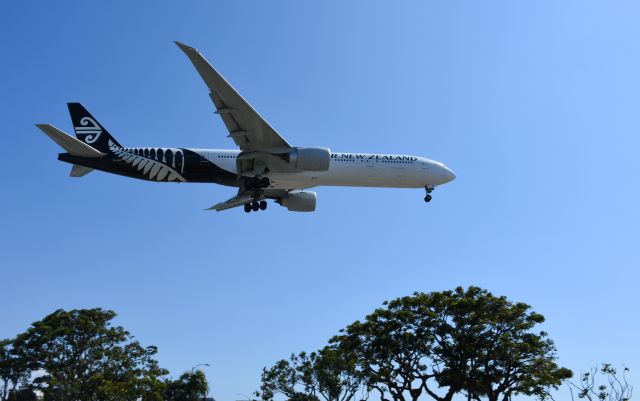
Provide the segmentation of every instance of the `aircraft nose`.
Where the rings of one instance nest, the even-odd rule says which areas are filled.
[[[449,178],[449,181],[452,181],[456,179],[456,173],[452,172],[454,171],[449,168],[450,167],[445,167],[447,170],[447,178]]]
[[[448,167],[443,165],[441,171],[441,175],[443,179],[443,183],[447,183],[454,180],[456,178],[456,174],[449,168]]]

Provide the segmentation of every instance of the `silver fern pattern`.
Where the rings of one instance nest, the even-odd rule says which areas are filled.
[[[179,159],[181,166],[181,173],[184,169],[184,158],[181,150],[173,150],[171,160],[172,166],[167,165],[165,157],[167,150],[162,149],[154,150],[144,149],[144,153],[140,150],[125,149],[117,146],[109,139],[109,147],[112,153],[140,171],[151,180],[162,181],[174,181],[185,182],[186,180],[176,168],[176,159]]]

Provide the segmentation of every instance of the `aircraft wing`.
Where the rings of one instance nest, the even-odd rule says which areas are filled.
[[[218,203],[205,210],[210,210],[221,211],[236,207],[241,206],[252,201],[253,197],[251,196],[250,192],[246,191],[244,192],[240,192],[235,196],[223,202]]]
[[[229,135],[243,151],[270,151],[285,152],[291,148],[290,144],[276,132],[254,109],[208,62],[196,49],[176,41],[175,42],[188,57],[210,90],[210,96],[216,108],[216,113],[220,115],[229,132]]]
[[[218,203],[205,210],[210,210],[221,211],[237,207],[251,202],[255,200],[260,200],[254,197],[254,192],[240,189],[237,194],[237,195],[223,202]],[[286,195],[287,191],[279,189],[267,189],[263,192],[264,198],[277,199]]]

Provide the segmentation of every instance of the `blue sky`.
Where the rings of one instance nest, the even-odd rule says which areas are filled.
[[[261,368],[293,352],[318,349],[341,328],[393,297],[474,284],[530,305],[548,318],[544,328],[556,342],[560,363],[576,371],[607,361],[640,369],[638,298],[640,221],[638,180],[640,137],[640,4],[632,1],[524,1],[442,2],[408,1],[298,2],[271,2],[28,2],[4,1],[0,6],[0,89],[0,112],[5,149],[0,202],[2,270],[0,290],[0,337],[11,337],[56,308],[107,307],[120,313],[117,320],[145,344],[159,345],[159,361],[176,375],[203,361],[217,400],[233,401],[257,389]],[[417,154],[448,163],[459,178],[436,191],[432,203],[424,205],[422,190],[320,188],[316,214],[295,214],[273,205],[266,213],[208,212],[201,210],[234,194],[234,189],[203,184],[156,184],[97,172],[80,179],[67,178],[69,166],[56,160],[59,148],[32,125],[49,122],[68,132],[72,129],[65,102],[81,101],[124,146],[233,147],[197,73],[172,40],[196,46],[288,141],[299,146],[327,146],[334,150]]]

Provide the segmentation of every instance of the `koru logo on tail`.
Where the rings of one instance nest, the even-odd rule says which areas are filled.
[[[90,117],[83,117],[80,121],[81,126],[77,127],[78,126],[74,127],[78,135],[85,135],[84,140],[86,143],[91,144],[97,141],[103,131],[96,121]]]

